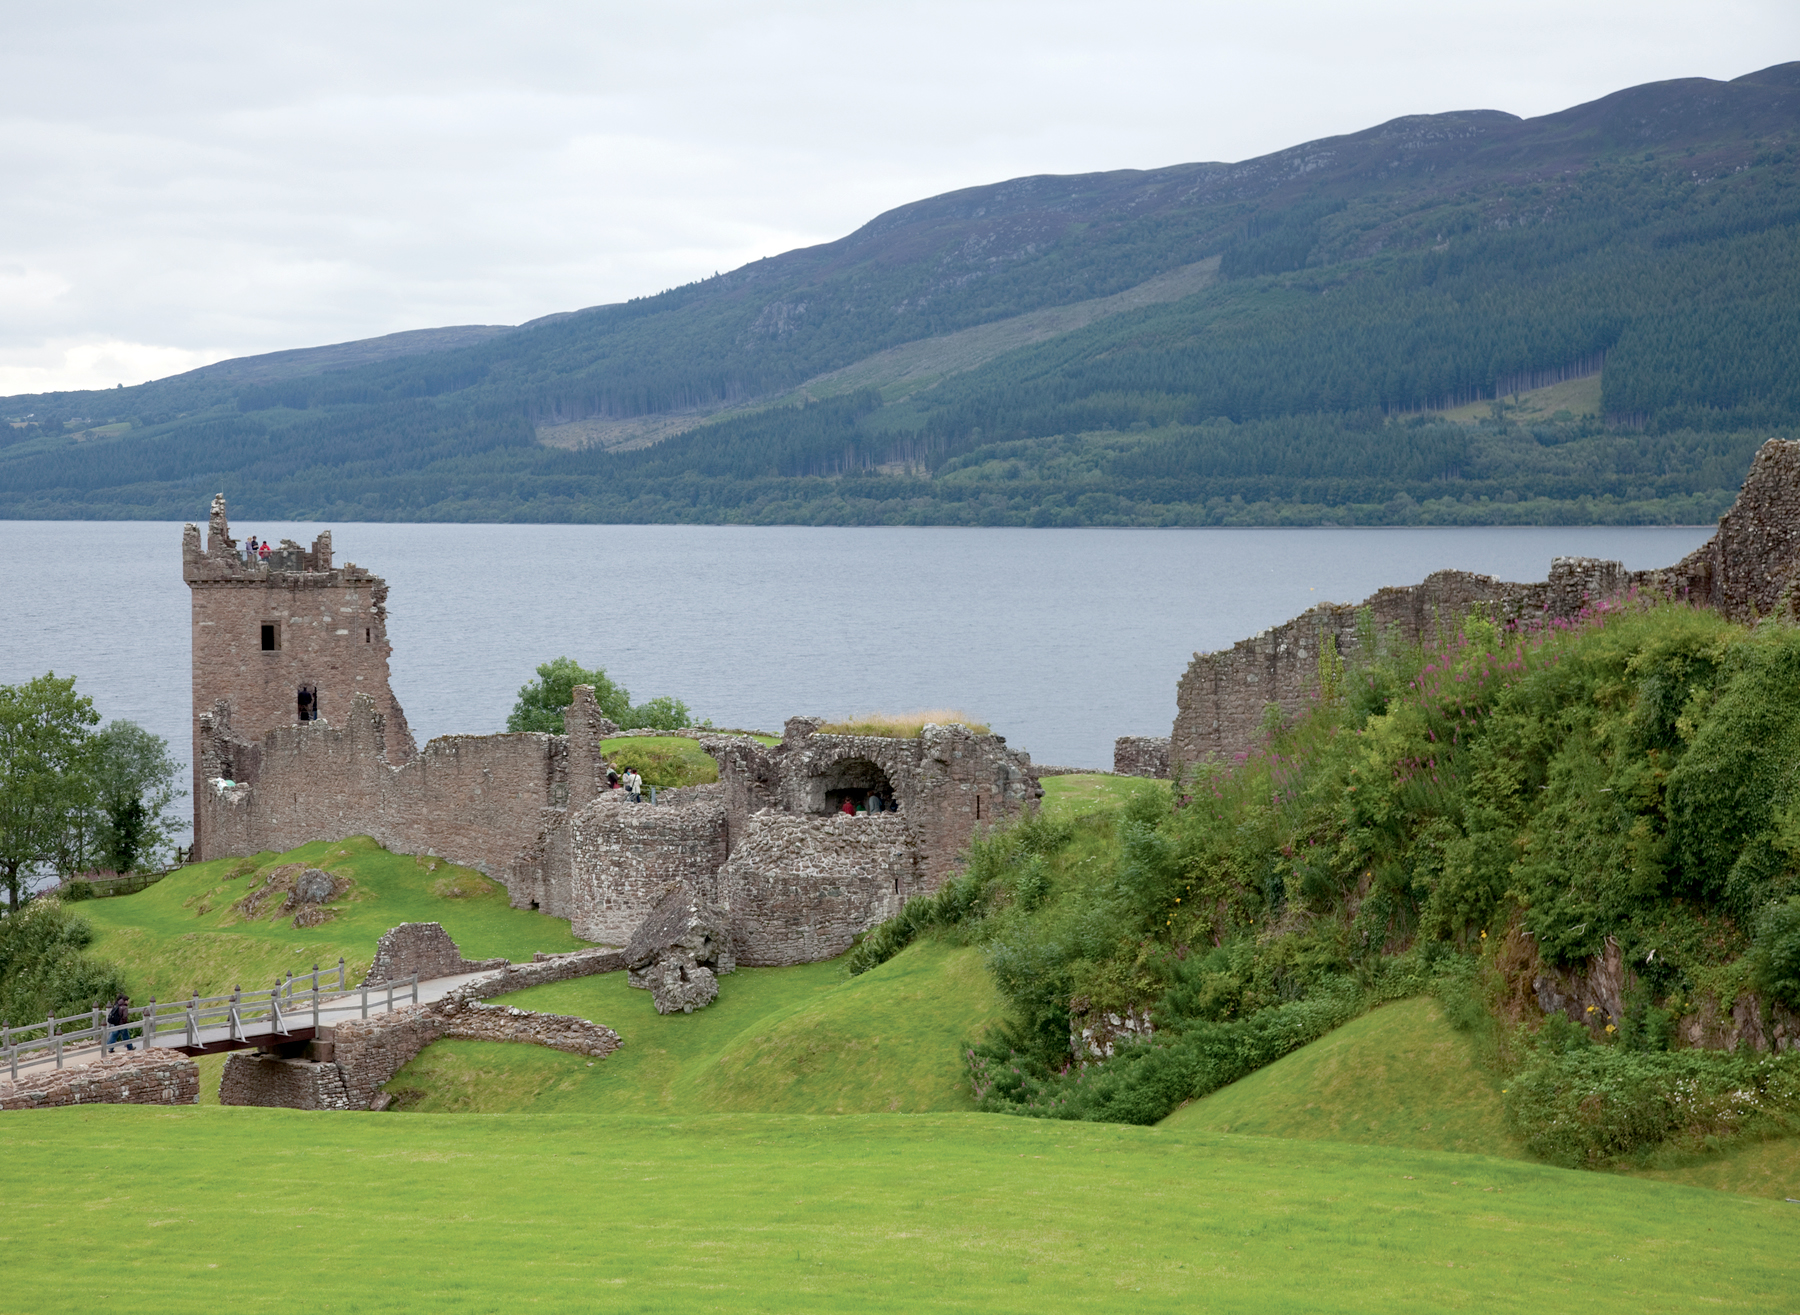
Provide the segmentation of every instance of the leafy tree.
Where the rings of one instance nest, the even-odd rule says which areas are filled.
[[[111,720],[96,736],[96,795],[104,817],[99,828],[99,854],[107,866],[120,873],[132,871],[169,841],[173,823],[167,812],[175,800],[185,794],[176,785],[179,769],[165,739],[128,720]]]
[[[564,734],[564,711],[573,699],[573,689],[578,685],[591,685],[602,713],[617,724],[625,725],[630,712],[630,693],[610,679],[601,668],[586,670],[567,656],[537,666],[537,679],[521,688],[518,700],[506,723],[508,732],[531,731]]]
[[[537,666],[538,679],[521,688],[519,698],[505,725],[508,731],[530,731],[564,734],[564,711],[571,702],[576,685],[592,685],[601,712],[623,729],[676,729],[694,724],[691,712],[683,701],[665,695],[633,707],[628,690],[611,680],[602,668],[586,669],[566,656]]]
[[[92,810],[95,786],[95,738],[89,729],[99,720],[90,698],[75,693],[75,680],[47,674],[18,686],[0,686],[0,872],[11,907],[18,908],[31,872],[42,864],[69,857],[71,832],[79,829],[81,817]]]
[[[122,975],[115,966],[84,953],[96,935],[88,921],[53,899],[43,899],[0,920],[0,1019],[12,1026],[41,1021],[51,1012],[64,1016],[110,999],[125,989]]]

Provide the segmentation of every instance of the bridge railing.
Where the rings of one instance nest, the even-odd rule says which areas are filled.
[[[84,1013],[16,1027],[0,1026],[0,1059],[16,1082],[20,1066],[50,1058],[61,1069],[69,1052],[92,1047],[140,1044],[145,1048],[189,1048],[258,1036],[289,1034],[296,1027],[317,1029],[325,1015],[358,1009],[360,1018],[418,1002],[419,976],[347,989],[343,959],[335,969],[288,976],[264,991],[235,989],[229,994],[161,1004],[153,998],[145,1005],[128,1009],[128,1021],[120,1025],[106,1021],[110,1006],[98,1005]]]

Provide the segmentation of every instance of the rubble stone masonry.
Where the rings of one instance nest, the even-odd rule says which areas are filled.
[[[1368,636],[1391,632],[1413,642],[1453,634],[1463,618],[1478,608],[1498,620],[1574,617],[1585,604],[1637,589],[1693,600],[1741,622],[1779,613],[1793,616],[1800,575],[1800,442],[1772,439],[1761,448],[1739,497],[1708,543],[1671,567],[1632,573],[1616,562],[1574,557],[1555,558],[1546,582],[1515,583],[1461,571],[1439,571],[1415,586],[1384,588],[1359,605],[1326,603],[1221,652],[1195,655],[1177,690],[1178,713],[1171,734],[1171,768],[1244,754],[1255,744],[1268,705],[1277,705],[1283,718],[1295,716],[1317,692],[1320,654],[1328,639],[1342,658],[1355,658]]]
[[[188,1105],[197,1103],[199,1088],[198,1068],[191,1058],[167,1051],[143,1051],[114,1056],[83,1066],[49,1070],[23,1075],[16,1084],[0,1078],[0,1110],[20,1110],[95,1103],[125,1104]]]

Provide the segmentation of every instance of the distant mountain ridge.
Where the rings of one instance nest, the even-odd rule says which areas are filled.
[[[0,450],[0,515],[190,515],[196,499],[223,486],[250,514],[430,518],[1210,523],[1239,517],[1372,520],[1423,516],[1664,519],[1704,513],[1767,430],[1799,417],[1795,160],[1800,62],[1721,82],[1694,78],[1644,85],[1532,120],[1485,109],[1407,118],[1233,164],[1014,179],[898,206],[843,237],[654,296],[506,325],[436,329],[229,361],[131,389],[4,398],[12,442]],[[1485,395],[1504,379],[1556,372],[1604,359],[1602,417],[1522,438],[1497,415],[1493,433],[1396,417]],[[1177,270],[1217,271],[1179,284]]]

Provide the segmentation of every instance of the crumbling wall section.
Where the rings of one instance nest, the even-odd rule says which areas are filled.
[[[414,974],[425,980],[500,969],[509,966],[510,961],[502,957],[475,961],[464,958],[454,941],[438,922],[399,924],[382,935],[364,983],[377,984],[410,977]]]
[[[340,1068],[336,1063],[284,1058],[252,1052],[235,1052],[228,1057],[221,1079],[220,1105],[313,1110],[346,1110],[351,1108]]]
[[[712,897],[729,848],[725,808],[716,796],[691,796],[686,804],[631,804],[621,791],[608,791],[569,820],[571,930],[581,939],[623,946],[673,881]]]
[[[537,845],[543,830],[543,809],[564,806],[568,792],[566,746],[561,737],[534,733],[440,737],[397,768],[386,760],[386,723],[369,697],[357,696],[344,723],[312,722],[273,730],[262,740],[257,780],[230,790],[208,781],[194,802],[213,839],[210,856],[248,855],[265,850],[285,851],[313,840],[364,834],[399,852],[431,852],[505,882],[513,876],[517,858]]]
[[[1115,741],[1113,772],[1117,775],[1166,779],[1170,777],[1170,737],[1122,736]]]
[[[0,1110],[18,1110],[101,1103],[114,1104],[190,1105],[198,1102],[199,1078],[197,1065],[186,1056],[165,1051],[130,1052],[82,1066],[23,1074],[16,1083],[0,1079]]]
[[[736,960],[739,966],[784,966],[832,958],[846,950],[857,934],[898,913],[906,899],[926,891],[914,829],[898,814],[818,816],[766,810],[753,816],[744,838],[719,873],[717,902],[730,916]]]
[[[1292,620],[1216,653],[1197,654],[1177,686],[1177,715],[1170,737],[1170,771],[1207,759],[1227,759],[1244,754],[1256,743],[1267,707],[1277,705],[1283,718],[1294,717],[1317,695],[1321,655],[1328,643],[1345,662],[1357,659],[1370,636],[1393,635],[1409,643],[1452,638],[1465,617],[1478,610],[1498,621],[1574,615],[1589,601],[1613,596],[1637,581],[1618,563],[1589,558],[1554,558],[1548,581],[1521,584],[1463,571],[1437,571],[1419,585],[1383,588],[1359,605],[1323,603]]]

